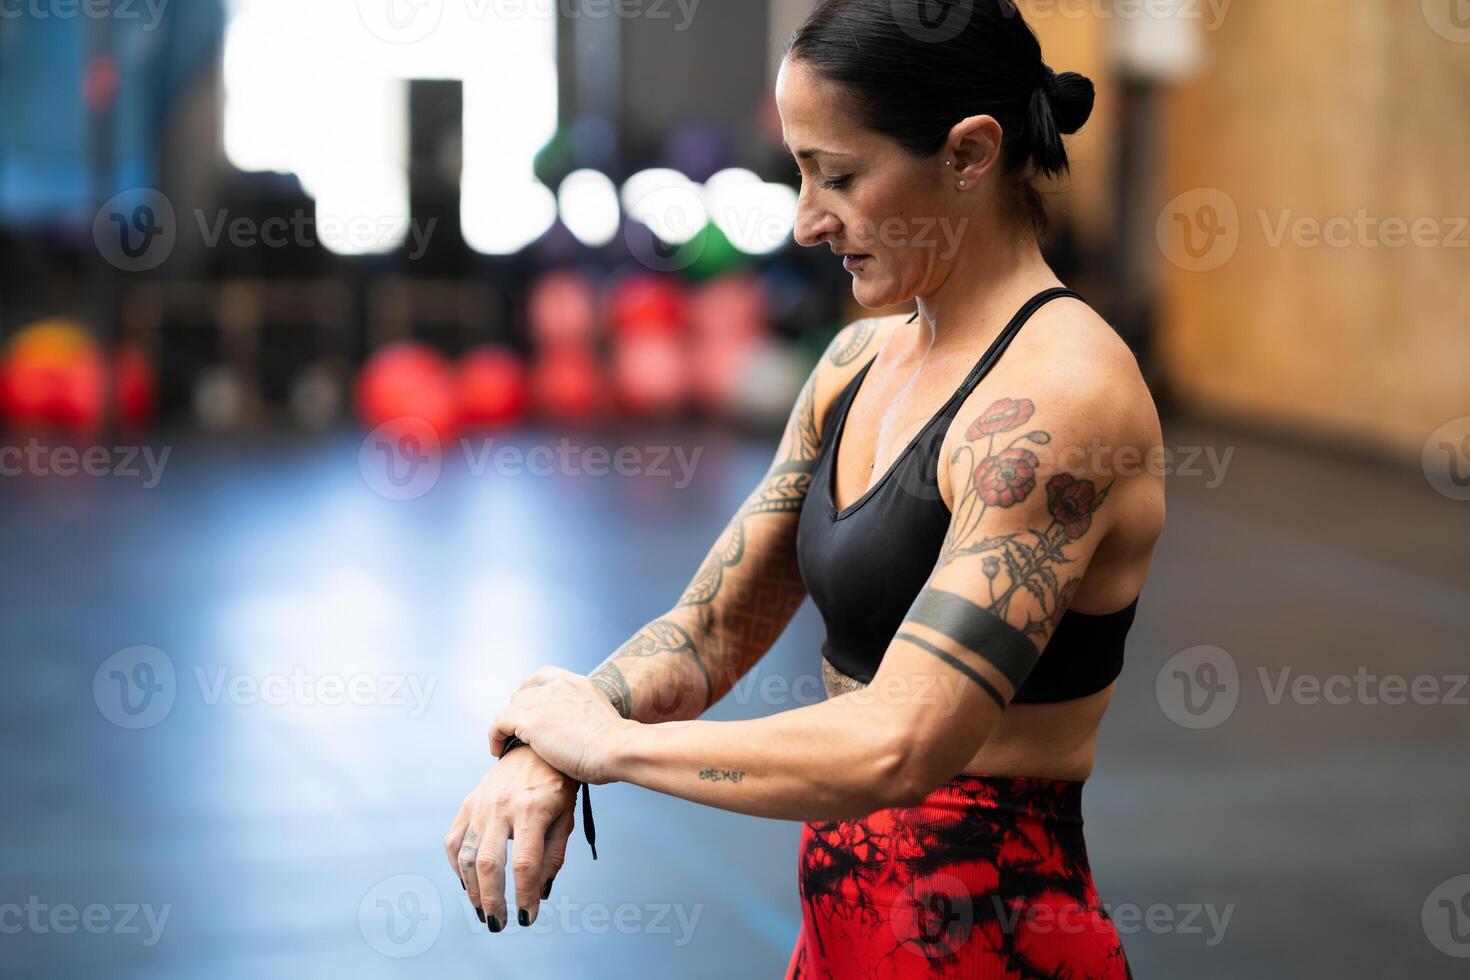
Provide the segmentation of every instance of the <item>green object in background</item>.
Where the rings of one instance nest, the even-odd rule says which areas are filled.
[[[747,257],[732,245],[728,239],[714,223],[709,223],[686,246],[696,256],[684,271],[689,278],[699,281],[711,279],[747,263]]]
[[[538,151],[533,160],[533,171],[540,182],[555,191],[567,175],[576,169],[573,157],[571,142],[566,127],[558,129],[551,139]]]

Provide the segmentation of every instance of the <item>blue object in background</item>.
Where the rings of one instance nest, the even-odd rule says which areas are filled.
[[[123,8],[104,20],[86,16],[84,4],[70,17],[49,10],[39,17],[27,6],[19,17],[0,19],[0,225],[16,228],[90,224],[99,202],[124,189],[155,186],[157,150],[169,117],[193,77],[217,60],[226,22],[221,0],[193,0],[152,9],[143,3]],[[117,74],[111,172],[100,181],[93,172],[94,154],[82,83],[98,31],[108,31]]]

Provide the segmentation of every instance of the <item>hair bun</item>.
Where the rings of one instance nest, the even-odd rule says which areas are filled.
[[[1048,93],[1054,111],[1059,132],[1065,135],[1070,135],[1080,130],[1090,118],[1095,102],[1095,86],[1087,76],[1074,72],[1065,72],[1060,74],[1053,74],[1049,80]]]
[[[1040,173],[1053,177],[1068,170],[1067,153],[1061,137],[1079,131],[1091,115],[1095,99],[1095,86],[1086,76],[1073,72],[1058,74],[1043,64],[1041,81],[1033,91],[1027,113],[1027,143],[1031,159]]]

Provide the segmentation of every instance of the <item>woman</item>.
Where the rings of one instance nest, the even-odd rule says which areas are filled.
[[[563,859],[577,784],[622,780],[713,807],[803,822],[799,874],[804,916],[787,977],[1130,977],[1120,939],[1094,887],[1081,831],[1080,794],[1164,516],[1158,416],[1131,352],[1104,321],[1055,279],[1036,243],[1045,216],[1031,180],[1067,170],[1062,135],[1078,130],[1092,110],[1092,83],[1045,67],[1037,40],[1007,0],[977,0],[960,30],[921,30],[920,4],[899,0],[825,0],[791,39],[776,86],[784,136],[802,174],[796,240],[843,254],[857,300],[869,309],[916,300],[918,315],[867,319],[843,329],[807,380],[767,476],[735,515],[675,607],[639,632],[588,677],[546,667],[526,682],[492,724],[491,753],[501,756],[511,735],[530,749],[506,755],[467,799],[445,842],[449,858],[493,932],[504,922],[505,839],[514,837],[518,919],[529,924]],[[766,652],[807,593],[824,616],[827,701],[759,719],[731,722],[695,720]]]

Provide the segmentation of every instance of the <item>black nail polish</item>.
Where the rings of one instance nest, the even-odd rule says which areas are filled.
[[[527,909],[523,908],[519,908],[518,913],[518,924],[523,927],[530,925],[530,917]]]
[[[497,917],[493,914],[488,916],[487,924],[490,932],[495,933],[501,931],[502,927]]]
[[[466,891],[467,891],[467,886],[463,880],[464,879],[458,879],[461,880],[462,889]]]
[[[482,909],[476,906],[475,910],[481,922],[485,922],[485,915]]]
[[[548,899],[551,891],[554,878],[552,879],[548,879],[544,885],[541,894],[541,899],[544,900]]]

